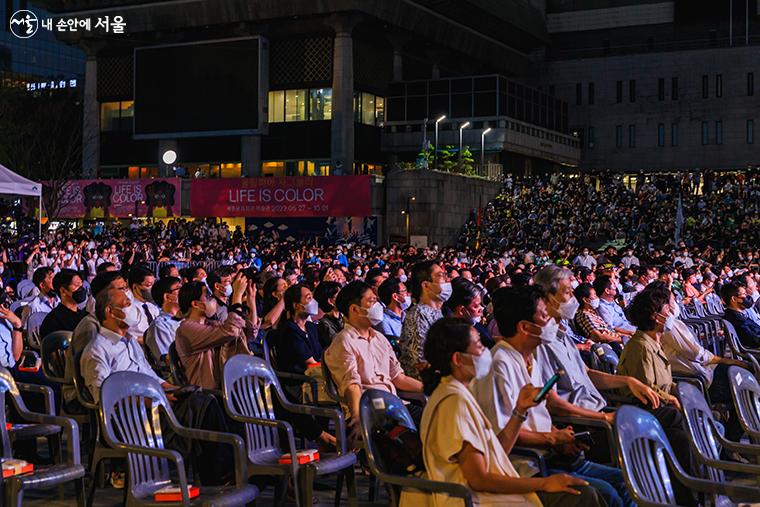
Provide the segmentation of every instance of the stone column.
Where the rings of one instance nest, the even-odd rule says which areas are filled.
[[[261,176],[261,136],[255,135],[250,136],[241,136],[241,177],[257,177]]]
[[[331,19],[335,33],[333,59],[332,108],[331,133],[331,154],[332,164],[331,175],[352,175],[354,158],[354,130],[353,95],[354,91],[352,30],[359,20],[357,16],[345,15],[337,15]]]
[[[182,163],[180,159],[181,155],[178,151],[178,144],[176,140],[172,139],[161,139],[158,143],[158,154],[157,158],[158,162],[158,173],[160,177],[174,177],[175,175],[172,168]],[[174,150],[177,154],[177,160],[171,164],[165,164],[163,160],[163,154],[169,150]]]
[[[410,39],[406,34],[400,33],[392,33],[388,35],[388,39],[393,47],[393,81],[399,81],[403,80],[403,58],[402,53],[404,44]]]
[[[100,104],[97,97],[97,51],[103,45],[88,41],[81,44],[87,56],[85,69],[82,138],[82,177],[87,178],[97,178],[100,160]]]

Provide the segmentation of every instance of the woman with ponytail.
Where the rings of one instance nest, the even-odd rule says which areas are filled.
[[[472,490],[474,505],[487,506],[505,505],[550,506],[604,506],[604,500],[584,481],[565,474],[534,478],[521,478],[512,466],[505,449],[511,449],[527,410],[536,405],[533,400],[540,389],[529,385],[523,386],[514,413],[502,435],[507,441],[500,441],[468,388],[473,379],[485,376],[490,368],[490,353],[482,344],[478,333],[466,319],[444,318],[434,323],[430,329],[424,347],[424,358],[431,366],[422,372],[425,391],[431,396],[424,410],[420,432],[426,469],[429,479],[465,485]],[[433,497],[434,507],[447,507],[461,504],[461,500],[436,493]],[[402,494],[402,505],[420,505],[420,500],[415,493]]]

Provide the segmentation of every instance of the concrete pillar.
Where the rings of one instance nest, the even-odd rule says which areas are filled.
[[[354,149],[354,134],[353,101],[354,86],[353,65],[353,51],[352,30],[358,21],[357,17],[349,15],[338,15],[331,19],[335,32],[333,62],[331,142],[332,175],[353,175]]]
[[[393,47],[393,81],[399,81],[403,80],[403,58],[402,53],[404,44],[409,40],[408,34],[400,33],[392,33],[387,36]]]
[[[440,69],[437,61],[432,64],[431,73],[431,78],[434,79],[440,79]]]
[[[261,176],[261,136],[255,135],[251,136],[241,136],[241,165],[242,163],[241,174],[242,177],[257,177]]]
[[[82,145],[82,174],[84,178],[97,178],[100,160],[100,105],[97,99],[97,65],[96,54],[88,54],[85,70],[85,82],[84,89]]]
[[[174,177],[175,175],[172,169],[174,167],[181,164],[181,155],[178,150],[178,144],[176,140],[172,139],[161,139],[158,143],[158,153],[157,157],[158,163],[158,173],[160,177]],[[163,160],[163,154],[169,150],[174,150],[177,154],[177,160],[171,164],[165,164]]]

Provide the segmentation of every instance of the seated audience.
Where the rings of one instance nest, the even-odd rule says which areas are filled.
[[[721,297],[726,307],[724,313],[724,317],[728,322],[732,324],[742,345],[747,348],[760,348],[760,324],[755,323],[746,313],[746,310],[753,306],[752,298],[748,293],[746,287],[736,282],[728,282],[723,285],[721,289]]]
[[[610,276],[603,275],[596,278],[593,284],[593,287],[600,301],[597,311],[606,324],[616,332],[624,337],[631,337],[635,331],[635,327],[631,325],[624,313],[622,308],[615,298],[619,296],[618,288],[613,284]]]
[[[154,364],[165,364],[169,346],[175,341],[176,333],[182,319],[179,315],[179,292],[182,284],[180,278],[166,276],[158,280],[151,289],[151,294],[154,302],[160,306],[161,310],[159,314],[148,327],[145,336],[145,344],[152,356]]]
[[[617,332],[607,324],[597,311],[600,305],[600,301],[593,287],[587,283],[581,283],[574,291],[575,299],[579,302],[580,306],[575,315],[574,321],[580,333],[588,339],[596,343],[608,343],[618,355],[622,352],[622,346],[623,336]]]
[[[313,294],[314,299],[318,302],[319,308],[323,313],[317,325],[319,342],[323,350],[328,348],[334,337],[338,333],[343,329],[344,324],[342,315],[335,305],[335,300],[342,287],[337,282],[329,281],[324,281],[318,284]]]
[[[85,310],[80,310],[78,306],[86,301],[87,293],[82,279],[76,271],[68,269],[63,269],[53,277],[53,289],[60,299],[60,303],[48,313],[42,322],[39,334],[41,340],[54,331],[73,331],[86,314]]]

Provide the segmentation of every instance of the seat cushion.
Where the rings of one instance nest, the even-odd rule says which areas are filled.
[[[37,468],[31,473],[8,478],[6,481],[12,481],[19,482],[22,489],[47,489],[85,476],[85,468],[81,465],[54,465]]]
[[[314,467],[316,475],[322,475],[331,474],[355,465],[356,461],[356,455],[350,452],[342,455],[330,454],[324,455],[319,461],[308,464]]]
[[[23,424],[14,426],[8,431],[9,437],[12,442],[15,441],[26,440],[58,434],[61,430],[60,426],[49,424]]]

